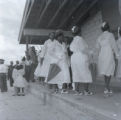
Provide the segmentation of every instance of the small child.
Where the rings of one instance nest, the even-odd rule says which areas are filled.
[[[18,65],[14,68],[13,72],[13,76],[14,82],[15,93],[14,96],[18,95],[19,96],[25,96],[25,91],[24,90],[26,85],[26,81],[24,77],[24,73],[25,74],[23,65]]]

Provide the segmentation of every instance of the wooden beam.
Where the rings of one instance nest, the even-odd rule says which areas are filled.
[[[93,1],[89,6],[86,10],[85,8],[85,10],[76,20],[74,24],[78,23],[81,18],[94,6],[98,1],[99,0],[93,0]]]
[[[52,18],[50,22],[48,23],[47,28],[50,27],[53,22],[56,18],[59,13],[60,13],[62,8],[67,4],[68,0],[64,0],[64,1],[60,6],[53,17]]]
[[[119,0],[119,10],[121,16],[121,0]]]
[[[41,21],[48,7],[52,1],[53,0],[48,0],[45,7],[44,8],[41,14],[37,23],[38,26],[40,22]]]
[[[26,17],[25,24],[26,25],[28,18],[34,5],[35,1],[36,0],[31,0],[32,2],[27,15]]]
[[[78,2],[75,7],[74,5],[73,7],[70,11],[67,16],[64,20],[58,27],[58,28],[62,28],[66,23],[68,20],[76,10],[83,2],[85,0],[79,0],[79,4]]]
[[[27,21],[28,17],[30,14],[32,8],[35,1],[36,0],[32,0],[32,2],[30,8],[29,8],[29,6],[30,0],[27,0],[25,6],[25,8],[22,20],[20,29],[19,34],[18,41],[20,41],[22,36],[22,32]],[[28,7],[29,9],[29,10],[28,12]],[[27,13],[28,13],[28,14],[27,15]]]
[[[24,32],[24,36],[47,36],[50,34],[48,33],[55,32],[55,30],[51,29],[24,29],[24,30],[23,34]],[[63,31],[64,35],[67,37],[72,37],[71,31]]]
[[[25,40],[26,39],[25,41],[26,43],[26,58],[28,56],[29,46],[29,36],[26,36]]]

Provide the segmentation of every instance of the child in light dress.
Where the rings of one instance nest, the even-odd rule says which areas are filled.
[[[14,84],[13,84],[15,91],[13,92],[15,92],[13,96],[17,96],[15,95],[21,96],[19,95],[24,96],[25,94],[25,88],[27,83],[24,77],[25,77],[25,75],[24,66],[20,64],[19,64],[14,68],[13,72],[13,76],[12,74],[14,80]]]

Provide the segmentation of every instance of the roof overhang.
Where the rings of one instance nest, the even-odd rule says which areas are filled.
[[[26,42],[26,38],[28,38],[30,44],[43,44],[45,40],[49,39],[48,38],[48,35],[49,33],[58,29],[62,29],[64,31],[64,35],[69,38],[72,38],[71,32],[69,31],[72,26],[80,24],[80,21],[82,21],[84,16],[88,13],[88,11],[99,1],[97,0],[27,0],[26,3],[22,21],[20,30],[19,35],[19,43],[21,44],[25,44]]]

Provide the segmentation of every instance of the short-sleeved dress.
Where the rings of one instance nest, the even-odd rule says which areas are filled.
[[[99,49],[98,64],[98,74],[100,75],[113,76],[114,74],[115,69],[115,65],[114,52],[117,56],[118,52],[118,51],[115,39],[113,34],[107,31],[105,31],[105,33],[104,31],[98,39],[97,44],[97,48]]]
[[[88,50],[88,46],[87,44],[82,37],[78,36],[75,36],[70,46],[70,50],[74,53],[73,54],[71,57],[71,66],[72,70],[73,82],[76,83],[74,82],[85,83],[92,83],[92,78],[91,73],[89,69],[88,55],[84,53],[84,52]]]
[[[26,87],[27,83],[24,77],[23,76],[25,73],[24,69],[22,69],[18,70],[14,68],[12,76],[13,76],[14,82],[13,86],[15,87],[19,87],[23,88]]]

